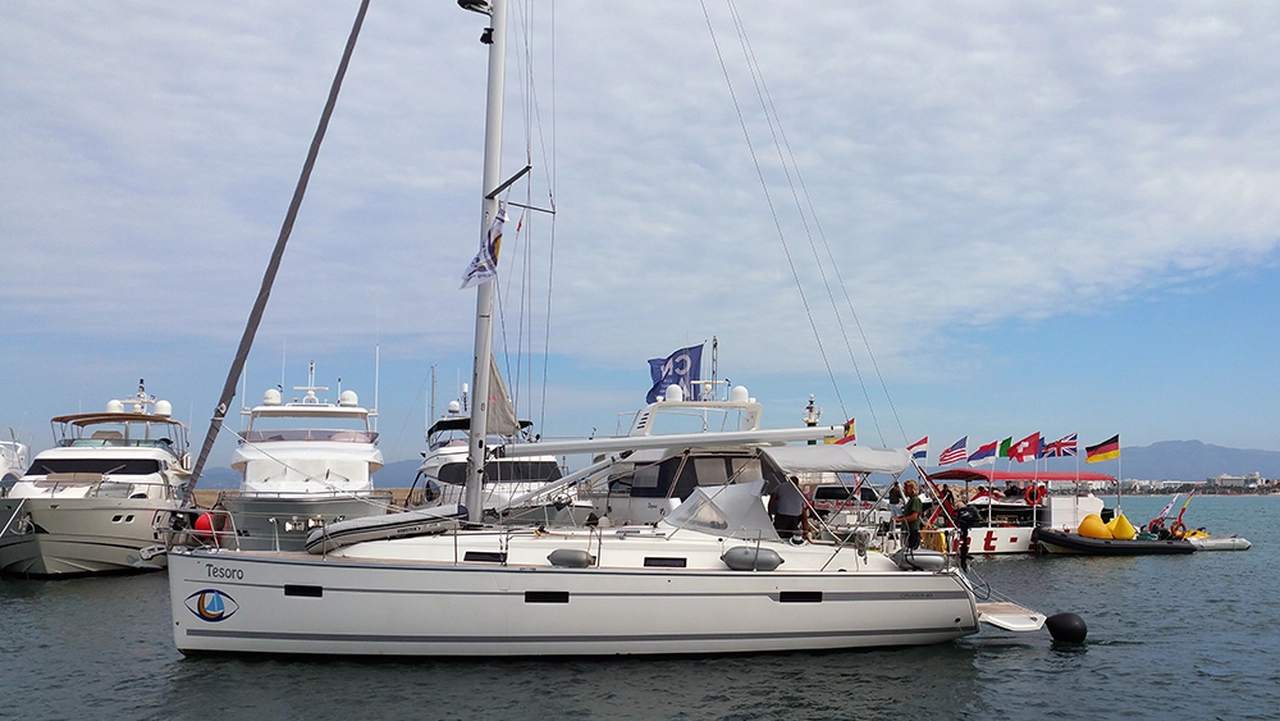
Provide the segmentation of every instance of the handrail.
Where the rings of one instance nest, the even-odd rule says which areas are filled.
[[[19,512],[25,504],[26,498],[23,498],[15,508],[10,518],[6,523],[3,530],[0,530],[0,537],[7,533],[15,518],[17,518]]]

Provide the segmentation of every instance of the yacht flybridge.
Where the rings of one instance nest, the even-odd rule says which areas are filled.
[[[55,446],[37,454],[24,474],[0,501],[0,573],[35,576],[153,570],[165,568],[165,527],[171,512],[185,507],[182,489],[191,472],[191,459],[187,451],[187,426],[171,417],[171,403],[148,395],[141,381],[135,396],[109,402],[104,412],[52,417]]]
[[[656,524],[602,527],[537,527],[485,524],[481,499],[487,455],[486,403],[472,404],[464,506],[416,513],[403,526],[380,538],[352,533],[351,543],[325,542],[333,527],[314,530],[308,552],[259,552],[195,546],[171,551],[169,576],[174,642],[181,652],[427,656],[698,654],[786,651],[941,643],[976,632],[983,621],[1018,630],[1040,629],[1045,617],[1014,605],[981,606],[965,576],[942,555],[925,552],[890,557],[851,546],[782,541],[768,521],[762,480],[696,489]],[[498,195],[505,186],[499,167],[506,32],[506,0],[466,5],[486,14],[489,73],[481,229],[482,237],[502,215]],[[473,383],[475,398],[488,399],[495,283],[491,277],[478,285]],[[673,439],[636,436],[597,445],[601,458],[591,467],[606,468],[642,448],[662,447]],[[803,467],[807,455],[827,454],[827,445],[777,448],[800,456],[790,462]],[[678,440],[690,448],[724,442],[717,431]],[[883,450],[903,470],[910,461],[905,450]]]

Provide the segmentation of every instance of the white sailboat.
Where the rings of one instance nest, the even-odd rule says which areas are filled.
[[[182,490],[192,468],[187,448],[187,426],[171,417],[171,403],[149,396],[141,383],[135,396],[109,402],[105,412],[65,415],[52,418],[56,445],[36,455],[26,473],[12,485],[0,506],[0,572],[34,577],[109,572],[156,570],[165,568],[165,526],[172,512],[185,507]]]
[[[169,581],[175,645],[183,653],[216,652],[437,656],[696,654],[804,650],[940,643],[977,632],[980,620],[1015,629],[1040,628],[1044,616],[1018,607],[981,607],[964,575],[933,554],[896,562],[878,552],[859,553],[855,548],[779,541],[761,501],[762,481],[697,490],[657,524],[608,528],[538,528],[481,525],[493,290],[490,281],[478,287],[474,390],[465,503],[470,522],[422,517],[411,534],[344,545],[316,543],[313,554],[256,552],[199,547],[171,552]],[[491,189],[497,188],[506,21],[506,0],[482,8],[492,21],[484,36],[490,47],[482,229],[500,210]],[[618,449],[602,449],[598,470],[636,450],[672,441],[632,437]],[[827,451],[825,446],[778,448],[803,456]],[[688,438],[689,447],[718,440],[710,433]],[[907,451],[884,451],[906,468]]]
[[[309,364],[308,385],[293,387],[304,395],[286,403],[278,389],[267,389],[261,404],[242,412],[249,418],[230,465],[243,475],[239,491],[220,494],[218,504],[229,513],[229,521],[222,525],[221,543],[236,548],[265,550],[303,550],[310,530],[344,519],[386,514],[392,500],[390,491],[374,489],[372,474],[384,465],[372,421],[377,412],[360,406],[356,392],[342,389],[335,404],[317,396],[330,388],[315,385],[315,365]]]

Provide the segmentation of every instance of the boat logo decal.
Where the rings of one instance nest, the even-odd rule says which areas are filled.
[[[233,598],[221,591],[214,589],[205,589],[196,592],[187,597],[185,604],[188,609],[200,619],[210,622],[218,622],[226,620],[238,610],[239,606]]]

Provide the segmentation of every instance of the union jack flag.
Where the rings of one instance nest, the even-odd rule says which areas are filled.
[[[964,461],[967,457],[967,434],[940,454],[939,461],[940,466],[952,464]]]
[[[1069,456],[1074,457],[1078,455],[1077,434],[1073,433],[1058,440],[1052,443],[1045,444],[1042,451],[1042,457],[1065,457]]]

